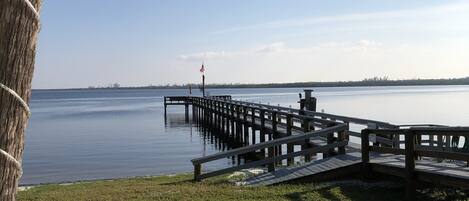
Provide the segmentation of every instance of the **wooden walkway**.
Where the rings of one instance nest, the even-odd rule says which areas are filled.
[[[278,184],[288,182],[295,182],[303,180],[318,181],[330,179],[334,179],[340,177],[360,173],[361,169],[362,161],[360,152],[353,152],[314,161],[299,166],[289,167],[258,175],[247,179],[243,184],[251,186],[262,186]],[[415,172],[419,181],[431,182],[437,178],[440,181],[446,180],[447,183],[458,183],[458,187],[460,182],[467,183],[469,180],[469,167],[466,167],[465,164],[450,162],[435,163],[432,159],[428,158],[416,161]],[[405,177],[404,173],[405,169],[405,157],[398,155],[391,155],[375,154],[371,157],[372,171],[385,174],[389,174],[400,177]],[[440,178],[445,176],[445,180]]]
[[[248,179],[245,184],[252,185],[270,185],[285,182],[293,182],[307,178],[324,179],[332,179],[347,175],[359,173],[364,177],[373,172],[386,174],[404,178],[406,182],[406,192],[409,199],[413,198],[417,184],[421,182],[428,182],[440,185],[446,185],[469,189],[469,127],[447,127],[435,125],[414,125],[400,126],[378,121],[315,112],[305,109],[296,109],[231,100],[228,96],[218,97],[165,97],[165,105],[185,105],[188,117],[188,106],[192,105],[192,117],[195,122],[219,134],[220,138],[230,139],[244,146],[200,158],[193,159],[194,171],[194,180],[198,181],[211,177],[249,168],[260,167],[267,169],[267,173]],[[222,169],[209,172],[203,171],[202,164],[218,160],[245,155],[252,154],[259,156],[257,160]],[[317,154],[321,154],[323,159],[311,161]],[[360,144],[350,142],[351,137],[360,140]],[[294,166],[294,161],[305,161],[302,165]],[[301,100],[303,104],[309,101]],[[465,143],[460,143],[463,138]]]
[[[244,183],[245,185],[256,186],[261,186],[277,184],[285,182],[294,182],[298,180],[313,177],[315,176],[323,179],[329,176],[330,177],[332,172],[334,178],[338,175],[334,172],[341,168],[342,175],[346,175],[360,172],[361,156],[360,152],[355,152],[322,159],[313,161],[300,166],[289,167],[266,173],[256,176],[247,179]]]

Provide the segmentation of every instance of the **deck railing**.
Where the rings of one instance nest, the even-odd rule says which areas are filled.
[[[415,172],[416,160],[422,157],[428,157],[435,158],[440,161],[446,159],[466,162],[469,167],[469,127],[444,127],[433,126],[429,127],[412,127],[404,129],[364,129],[361,134],[362,138],[361,146],[363,167],[363,174],[368,174],[370,166],[370,152],[376,152],[382,154],[405,155],[405,171],[400,175],[406,179],[407,183],[407,197],[412,199],[415,195]],[[379,137],[390,138],[404,139],[404,144],[390,144],[379,143],[376,141]],[[465,139],[463,147],[460,147],[460,138],[462,135]],[[465,187],[469,189],[469,183],[466,182]],[[445,180],[439,179],[443,182]]]
[[[204,157],[193,159],[192,162],[194,166],[194,179],[197,181],[207,178],[243,169],[268,165],[272,168],[274,163],[290,158],[303,155],[324,152],[334,148],[346,146],[348,142],[344,138],[340,141],[322,146],[315,147],[301,150],[301,151],[292,152],[285,154],[275,156],[271,155],[263,159],[223,169],[205,173],[202,173],[202,164],[209,162],[252,152],[263,149],[271,149],[269,153],[273,153],[272,149],[277,146],[306,140],[314,137],[327,135],[333,133],[343,132],[347,130],[347,125],[344,124],[334,125],[334,126],[315,131],[313,131],[300,135],[295,135],[277,139],[231,150]]]
[[[377,128],[397,128],[400,126],[395,125],[385,122],[367,119],[352,117],[345,116],[313,111],[297,109],[287,107],[277,106],[267,104],[246,102],[244,101],[231,100],[228,102],[232,103],[239,104],[247,106],[253,106],[267,109],[275,111],[298,114],[298,115],[311,116],[316,118],[320,118],[328,120],[335,121],[348,124],[350,128],[350,124],[354,124],[357,126],[361,126],[368,127],[371,125]],[[354,131],[349,131],[349,135],[353,136],[360,137],[360,132]]]

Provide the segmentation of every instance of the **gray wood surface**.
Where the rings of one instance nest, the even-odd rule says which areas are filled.
[[[313,161],[300,166],[296,166],[279,169],[273,172],[266,173],[256,176],[250,178],[245,181],[245,185],[256,186],[271,185],[305,177],[310,176],[316,174],[320,174],[329,171],[361,163],[361,154],[358,152],[350,153]]]
[[[279,169],[273,172],[266,173],[249,178],[245,182],[246,185],[256,186],[271,185],[290,181],[317,174],[321,174],[326,172],[331,171],[348,166],[355,165],[361,163],[361,152],[352,152],[344,155],[340,155],[310,162],[300,166],[290,167]],[[451,161],[439,163],[428,158],[425,158],[421,160],[416,160],[416,164],[415,168],[416,172],[424,172],[433,175],[440,175],[457,178],[464,179],[469,181],[469,167],[465,167],[463,163],[456,163]],[[401,155],[381,154],[370,154],[370,163],[399,168],[400,169],[404,170],[405,166],[405,157]]]

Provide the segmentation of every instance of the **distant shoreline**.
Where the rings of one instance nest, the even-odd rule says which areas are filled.
[[[206,89],[233,88],[300,88],[302,87],[307,88],[330,87],[356,87],[379,86],[430,86],[453,85],[469,85],[469,77],[464,78],[440,79],[420,79],[398,80],[389,80],[386,78],[377,78],[367,79],[360,81],[346,81],[324,82],[305,82],[283,83],[247,84],[210,84],[206,85]],[[32,89],[36,91],[45,90],[90,90],[113,89],[187,89],[190,85],[194,91],[200,87],[200,84],[184,84],[182,85],[140,86],[138,87],[99,87],[77,88],[68,88],[46,89]]]

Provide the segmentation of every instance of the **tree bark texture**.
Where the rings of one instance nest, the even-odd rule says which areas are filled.
[[[23,100],[29,103],[31,92],[31,84],[34,68],[37,38],[40,27],[40,23],[38,18],[33,9],[28,6],[27,0],[0,0],[0,83],[15,91]],[[4,89],[0,89],[0,148],[21,162],[23,153],[24,137],[24,132],[29,116],[26,110],[16,98]],[[21,171],[9,160],[5,156],[0,154],[0,201],[7,201],[15,200],[19,179],[21,175]],[[33,7],[37,10],[40,8],[41,0],[29,0]]]

